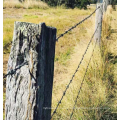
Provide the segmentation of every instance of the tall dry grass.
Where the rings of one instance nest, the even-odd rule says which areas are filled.
[[[106,13],[105,12],[103,19],[102,32],[101,49],[97,46],[95,50],[88,69],[86,76],[83,83],[82,88],[80,88],[88,63],[89,60],[94,46],[94,43],[90,45],[90,46],[86,55],[83,62],[82,63],[72,82],[69,87],[69,88],[60,105],[58,108],[57,113],[53,116],[53,120],[59,119],[62,120],[69,120],[73,109],[78,92],[80,89],[80,94],[79,94],[73,115],[72,120],[84,120],[88,119],[92,120],[113,119],[117,119],[117,111],[116,105],[117,107],[116,94],[117,89],[116,70],[116,61],[115,50],[112,50],[114,52],[114,56],[111,52],[111,47],[112,42],[109,42],[108,39],[111,39],[112,35],[111,31],[113,26],[112,27],[113,20],[116,16],[111,15],[113,11],[111,7],[112,6],[109,6]],[[88,41],[82,41],[79,43],[77,43],[73,53],[70,59],[68,68],[68,72],[62,76],[62,79],[58,79],[61,81],[55,81],[53,87],[53,91],[52,110],[54,110],[57,104],[62,96],[64,91],[68,84],[73,74],[76,69],[81,58],[85,50],[88,43]],[[92,31],[94,28],[93,26],[92,29],[87,29],[87,35],[86,39],[92,35]],[[92,20],[87,24],[90,25],[90,22],[94,24],[94,20],[90,19]],[[116,43],[116,39],[114,37],[113,42]],[[114,48],[116,47],[115,45]]]
[[[4,10],[6,8],[18,8],[31,9],[48,9],[49,8],[47,4],[41,1],[31,0],[26,0],[26,1],[22,3],[17,0],[4,0],[3,2],[3,6]]]

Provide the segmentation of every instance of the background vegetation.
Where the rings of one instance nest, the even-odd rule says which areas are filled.
[[[94,4],[98,3],[97,2],[97,0],[11,0],[11,2],[8,1],[10,0],[4,0],[3,8],[5,8],[9,6],[9,7],[22,8],[42,8],[42,4],[44,9],[45,8],[48,7],[43,3],[46,3],[50,6],[54,6],[52,7],[58,6],[62,6],[66,8],[72,8],[72,9],[76,7],[82,9],[87,9],[87,5]],[[117,0],[112,0],[111,3],[111,5],[115,8],[114,6],[117,4]],[[11,5],[8,5],[9,4]]]

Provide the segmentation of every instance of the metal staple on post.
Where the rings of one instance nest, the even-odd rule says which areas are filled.
[[[12,74],[17,73],[15,72],[23,66],[26,65],[28,65],[28,61],[25,61],[25,62],[18,66],[14,69],[10,70],[7,74],[2,77],[5,78],[9,75],[14,75]]]

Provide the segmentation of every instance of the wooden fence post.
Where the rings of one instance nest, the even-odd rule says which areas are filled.
[[[112,0],[103,0],[103,12],[106,12],[107,10],[108,5],[111,5],[112,4]]]
[[[106,0],[103,0],[103,12],[106,12],[107,9]]]
[[[15,22],[14,31],[13,41],[11,50],[8,63],[8,71],[14,69],[22,64],[26,61],[28,61],[28,64],[24,65],[13,74],[7,76],[6,85],[6,94],[5,113],[5,119],[8,120],[50,120],[51,115],[51,111],[52,87],[53,83],[54,65],[55,48],[56,38],[56,28],[48,27],[44,24],[46,23],[37,24],[21,22]],[[45,109],[48,108],[50,109]]]
[[[97,8],[99,7],[101,8],[97,9],[96,13],[96,17],[95,26],[95,31],[97,28],[97,31],[96,31],[94,39],[95,39],[95,43],[96,41],[98,45],[100,45],[101,37],[102,25],[103,11],[103,4],[101,3],[97,3]]]

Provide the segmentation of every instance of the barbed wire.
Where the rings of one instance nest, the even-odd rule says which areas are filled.
[[[64,91],[62,96],[59,102],[58,102],[56,107],[54,111],[51,116],[51,120],[53,116],[55,113],[57,113],[57,109],[58,107],[61,103],[64,96],[65,96],[68,89],[73,80],[73,79],[75,76],[75,75],[80,67],[81,64],[84,58],[85,54],[86,54],[91,42],[92,42],[92,40],[97,30],[100,23],[98,23],[97,27],[89,42],[85,51],[79,63],[77,68],[72,76],[71,80],[70,80],[68,85],[66,87],[65,91]],[[58,39],[62,37],[70,31],[75,28],[80,24],[82,23],[93,15],[96,11],[96,10],[100,8],[100,6],[97,8],[87,17],[73,26],[58,37],[57,36],[56,41],[58,41]],[[88,69],[91,59],[93,55],[94,50],[96,45],[96,42],[93,50],[92,53],[92,55],[91,56],[85,72],[82,82],[80,88],[78,92],[78,94],[76,98],[75,103],[73,107],[73,110],[70,116],[70,120],[71,119],[74,111],[75,106],[77,102],[78,96],[79,98],[80,91],[82,88],[83,83]],[[2,77],[5,78],[9,75],[14,75],[12,74],[16,73],[16,71],[25,65],[29,64],[28,63],[28,61],[23,62],[21,65],[18,66],[14,69],[10,70],[7,74]]]
[[[58,39],[62,37],[70,31],[75,28],[80,24],[92,16],[96,11],[96,10],[100,8],[100,6],[94,10],[90,15],[78,23],[66,31],[58,37],[57,36],[56,41],[58,41]]]
[[[93,13],[92,13],[87,17],[78,23],[74,26],[70,28],[70,29],[66,31],[57,38],[55,39],[57,40],[61,37],[62,37],[66,34],[73,29],[86,20],[93,15],[96,11],[96,10],[100,8],[100,6],[94,10]],[[10,71],[5,75],[2,77],[5,78],[9,75],[11,75],[15,73],[17,69],[19,69],[23,66],[24,66],[27,61],[25,62],[18,67],[13,70]]]
[[[76,98],[75,103],[73,107],[73,110],[70,116],[70,120],[71,120],[75,107],[76,104],[80,93],[80,91],[82,88],[83,83],[88,69],[89,65],[93,55],[97,42],[97,40],[93,49],[92,53],[87,66],[86,69],[84,76],[82,80],[81,85]]]
[[[56,112],[57,110],[57,109],[61,102],[66,93],[67,90],[72,82],[74,77],[78,70],[82,62],[87,51],[91,42],[92,42],[92,40],[98,28],[99,24],[99,22],[97,26],[97,27],[93,35],[92,34],[91,40],[90,40],[84,53],[81,60],[80,61],[77,68],[72,76],[72,77],[64,92],[63,93],[63,94],[55,109],[51,116],[51,120],[53,116]]]
[[[22,64],[18,66],[14,69],[10,70],[7,74],[2,77],[5,78],[9,75],[11,75],[15,73],[17,73],[15,72],[23,66],[29,63],[27,62],[29,61],[26,61],[22,63]]]

